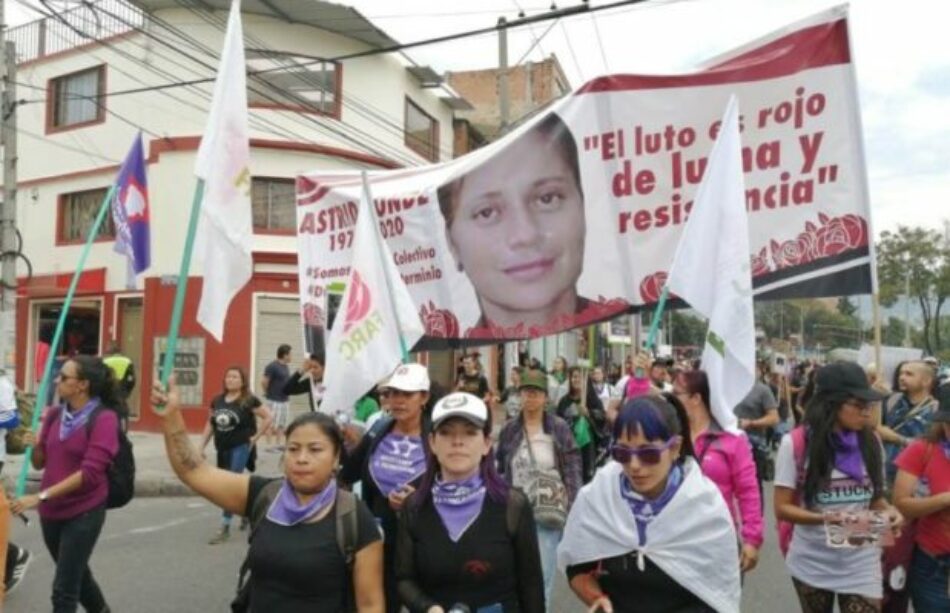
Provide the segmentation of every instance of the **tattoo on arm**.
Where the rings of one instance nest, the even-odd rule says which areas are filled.
[[[196,469],[201,465],[203,461],[192,445],[185,430],[179,430],[168,434],[170,459],[175,467],[179,467],[185,472],[189,472]]]

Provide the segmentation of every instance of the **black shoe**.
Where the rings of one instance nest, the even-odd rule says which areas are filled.
[[[21,548],[16,560],[12,563],[14,564],[11,577],[5,584],[5,590],[6,594],[10,594],[17,586],[24,576],[29,565],[32,560],[32,554],[27,550]]]

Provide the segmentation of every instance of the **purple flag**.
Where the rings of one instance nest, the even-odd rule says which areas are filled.
[[[148,268],[150,264],[150,235],[149,202],[141,132],[136,138],[119,172],[117,179],[117,187],[112,205],[112,211],[116,235],[114,249],[117,253],[125,254],[129,260],[128,275],[128,288],[135,289],[135,276]]]

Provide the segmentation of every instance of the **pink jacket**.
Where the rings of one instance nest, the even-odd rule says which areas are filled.
[[[744,544],[760,547],[763,541],[763,520],[755,466],[749,441],[744,435],[727,432],[707,430],[698,437],[694,444],[694,451],[703,473],[717,485],[731,512]]]

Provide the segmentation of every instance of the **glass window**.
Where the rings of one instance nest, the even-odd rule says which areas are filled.
[[[258,230],[293,230],[296,226],[295,193],[295,183],[293,179],[266,178],[252,178],[252,207],[254,228]]]
[[[61,207],[62,222],[60,228],[60,242],[82,242],[86,240],[88,231],[93,224],[108,190],[104,188],[66,194],[61,196]],[[115,233],[112,215],[107,213],[96,238],[97,240],[110,239],[114,238]]]
[[[405,125],[405,145],[415,151],[428,160],[437,162],[439,158],[439,150],[438,135],[439,129],[438,122],[410,100],[406,98]]]
[[[102,93],[104,66],[99,66],[91,69],[53,79],[51,88],[53,109],[52,116],[52,128],[58,128],[100,121],[104,115],[104,104],[99,97]]]
[[[249,105],[268,106],[277,105],[333,115],[337,114],[337,103],[340,95],[337,70],[339,69],[338,63],[297,56],[267,54],[260,51],[248,51],[247,65],[249,73],[248,84],[248,101]]]

